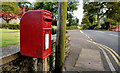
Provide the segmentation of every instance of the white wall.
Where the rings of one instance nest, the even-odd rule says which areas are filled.
[[[18,24],[20,23],[20,19],[18,18],[14,19],[13,19],[8,22],[11,24],[15,23]],[[6,21],[1,18],[0,19],[0,23],[6,23]]]
[[[14,19],[13,19],[8,22],[11,24],[15,23],[18,24],[20,23],[20,19],[18,18]]]

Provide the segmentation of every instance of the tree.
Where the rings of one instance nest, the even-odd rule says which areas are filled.
[[[111,2],[107,3],[106,7],[107,5],[107,9],[106,18],[114,20],[114,22],[120,22],[120,1],[118,2]]]
[[[72,17],[74,16],[70,13],[68,13],[67,18],[67,23],[68,21],[67,26],[77,25],[79,21],[79,19],[75,17]]]
[[[75,18],[75,24],[78,24],[79,23],[79,19],[77,18]]]
[[[52,14],[53,22],[52,20],[52,25],[57,25],[57,15],[58,11],[57,13],[58,7],[58,2],[35,2],[34,7],[33,9],[36,10],[44,9],[50,11]]]
[[[3,2],[2,5],[2,10],[0,10],[0,17],[2,17],[8,24],[10,20],[18,17],[22,15],[21,12],[22,14],[22,12],[16,2]]]
[[[52,12],[52,17],[55,17],[56,13],[57,15],[58,3],[56,2],[36,2],[34,5],[34,10],[37,10],[44,9],[49,11]]]
[[[27,11],[31,9],[31,5],[33,5],[29,2],[19,2],[17,3],[20,8],[26,8],[26,12]],[[29,6],[28,7],[28,5],[29,5]]]
[[[103,16],[104,18],[104,14],[105,15],[107,11],[105,12],[104,13],[104,8],[106,8],[106,2],[89,2],[91,3],[85,2],[84,5],[83,10],[84,8],[84,13],[87,15],[91,16],[96,15],[97,17],[97,22],[99,27],[100,25],[100,20]],[[91,18],[91,17],[90,16],[90,18]],[[92,22],[92,21],[91,20],[91,22]]]
[[[68,2],[67,11],[70,12],[74,12],[72,11],[79,9],[77,8],[78,4],[78,0],[76,0],[72,2]]]
[[[58,2],[36,2],[34,5],[34,10],[37,10],[44,9],[49,11],[52,12],[52,19],[53,17],[52,25],[57,25],[57,18],[58,14],[57,16],[58,10]],[[67,11],[69,12],[66,14],[71,14],[72,16],[72,12],[75,10],[77,10],[77,7],[78,3],[77,5],[78,1],[74,1],[76,2],[68,2]],[[71,22],[73,20],[70,21],[70,18],[68,21]],[[73,19],[73,16],[72,17]]]
[[[111,19],[115,21],[116,22],[120,22],[119,18],[120,19],[119,15],[120,17],[120,2],[85,2],[84,5],[83,10],[84,8],[84,14],[87,15],[89,20],[90,20],[90,24],[91,23],[94,21],[90,19],[96,18],[94,17],[90,17],[93,16],[97,16],[97,22],[99,27],[100,25],[100,19],[105,18]]]
[[[2,5],[2,9],[4,12],[8,11],[14,15],[15,15],[16,12],[20,11],[20,9],[18,5],[17,6],[17,2],[3,2]]]
[[[84,16],[82,19],[82,23],[80,24],[86,24],[88,26],[90,23],[88,19],[88,16]]]
[[[67,11],[67,23],[68,21],[67,26],[76,25],[78,24],[79,20],[79,19],[74,17],[73,15],[73,11],[78,9],[77,5],[78,7],[78,1],[77,0],[73,2],[68,2]]]
[[[13,14],[8,11],[4,12],[5,11],[0,10],[0,17],[2,17],[8,24],[10,20],[15,18],[15,16],[11,15]]]
[[[91,24],[93,24],[93,23],[95,20],[95,16],[94,15],[90,15],[88,19]]]
[[[70,13],[68,13],[67,18],[68,22],[67,25],[70,26],[71,26],[71,24],[73,21],[72,17],[73,19],[73,15]]]

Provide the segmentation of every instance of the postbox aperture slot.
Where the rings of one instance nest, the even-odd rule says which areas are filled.
[[[52,22],[51,21],[53,20],[51,19],[44,19],[44,21]]]
[[[52,18],[48,17],[44,17],[44,21],[46,21],[51,22],[52,20]]]

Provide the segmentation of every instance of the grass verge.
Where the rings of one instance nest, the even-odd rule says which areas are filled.
[[[0,45],[1,43],[0,47],[5,47],[9,45],[18,45],[20,42],[20,34],[19,30],[15,30],[5,29],[0,29]]]

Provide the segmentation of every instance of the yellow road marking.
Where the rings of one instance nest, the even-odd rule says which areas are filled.
[[[112,51],[120,60],[120,56],[112,49],[104,45],[102,45]]]
[[[107,50],[112,56],[118,65],[120,66],[120,62],[119,61],[113,53],[109,50],[103,46],[99,44],[97,44]]]
[[[119,58],[120,58],[119,55],[115,51],[110,48],[104,46],[101,44],[89,40],[86,41],[96,44],[104,48],[104,49],[107,50],[112,56],[116,62],[120,66],[120,63],[119,60],[116,58],[116,56]],[[108,50],[108,49],[110,49]],[[111,51],[113,51],[111,52]],[[112,53],[112,52],[114,52]],[[115,53],[113,54],[113,53]],[[116,54],[114,55],[114,54]],[[111,50],[111,51],[110,50]],[[115,56],[116,55],[116,56]]]
[[[120,56],[112,49],[104,45],[100,44],[101,45],[109,49],[110,50],[120,59]],[[100,43],[93,42],[94,44],[98,44]],[[93,41],[89,41],[91,42]]]

